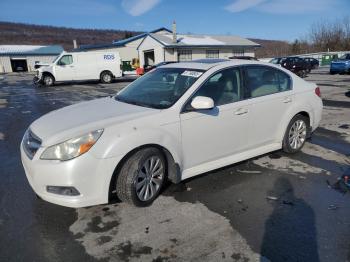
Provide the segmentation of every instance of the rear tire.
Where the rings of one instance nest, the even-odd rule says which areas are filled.
[[[113,75],[109,72],[105,71],[107,72],[102,72],[100,77],[100,81],[103,83],[107,83],[107,84],[112,82],[113,78]]]
[[[284,152],[289,153],[295,153],[301,150],[304,145],[306,140],[309,135],[308,133],[310,128],[309,127],[309,120],[307,117],[297,114],[299,115],[294,116],[290,122],[287,128],[283,139],[282,148]]]
[[[166,162],[164,156],[157,148],[150,147],[138,151],[128,158],[121,168],[116,181],[116,189],[118,198],[122,201],[141,207],[150,205],[159,194],[164,184],[166,177]]]

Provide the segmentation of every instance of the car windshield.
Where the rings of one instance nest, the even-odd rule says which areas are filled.
[[[203,73],[204,70],[178,68],[158,68],[149,72],[129,85],[115,97],[116,100],[127,103],[147,107],[161,109],[165,109],[171,106],[192,86]]]
[[[270,63],[277,64],[278,64],[278,63],[280,59],[279,58],[275,58],[271,60],[270,59]]]
[[[350,58],[350,54],[346,54],[342,55],[339,59],[340,60],[349,60]]]

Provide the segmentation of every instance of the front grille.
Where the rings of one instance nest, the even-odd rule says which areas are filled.
[[[23,143],[23,147],[25,152],[30,159],[32,159],[37,151],[40,147],[42,142],[40,138],[35,135],[29,128],[24,135]]]

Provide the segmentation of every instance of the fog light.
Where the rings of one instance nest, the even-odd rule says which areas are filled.
[[[46,188],[47,192],[60,195],[72,196],[76,196],[80,195],[79,191],[77,189],[73,187],[55,186],[47,186]]]

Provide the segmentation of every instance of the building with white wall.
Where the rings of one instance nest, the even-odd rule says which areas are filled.
[[[137,48],[143,40],[149,33],[144,33],[139,35],[138,35],[125,39],[112,42],[114,43],[108,44],[86,45],[82,45],[77,49],[78,51],[101,50],[106,50],[115,52],[119,52],[122,62],[127,64],[131,64],[133,60],[139,58],[139,53]],[[168,34],[172,32],[170,30],[163,27],[164,28],[159,28],[149,32],[156,35]]]
[[[54,45],[48,46],[26,45],[0,45],[0,73],[16,72],[20,72],[33,71],[36,62],[51,63],[63,50],[62,46]]]
[[[97,50],[107,50],[119,52],[121,59],[124,64],[131,64],[134,59],[138,59],[141,67],[167,61],[186,61],[204,58],[228,58],[234,56],[255,56],[255,49],[261,45],[247,39],[236,36],[222,35],[190,35],[176,34],[176,25],[173,23],[173,31],[163,27],[158,29],[122,40],[116,41],[110,44],[94,45],[86,45],[80,46],[78,50],[82,51]]]
[[[261,46],[260,45],[250,40],[236,36],[224,35],[191,35],[177,34],[170,32],[172,33],[157,34],[149,33],[144,38],[138,47],[139,57],[141,66],[151,65],[166,61],[187,61],[206,58],[228,58],[234,56],[255,56],[255,49]]]

